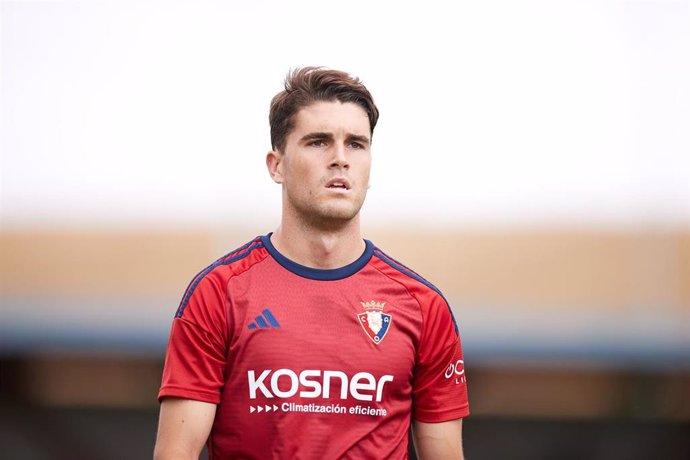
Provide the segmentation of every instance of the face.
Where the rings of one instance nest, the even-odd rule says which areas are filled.
[[[270,151],[266,160],[272,178],[283,186],[283,212],[312,225],[323,227],[337,226],[357,218],[368,189],[371,163],[369,118],[363,108],[356,104],[336,102],[317,102],[301,109],[295,116],[294,130],[288,135],[284,152]]]

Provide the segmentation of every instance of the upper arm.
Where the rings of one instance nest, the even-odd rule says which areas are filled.
[[[418,459],[421,460],[433,459],[446,460],[464,460],[462,448],[462,419],[451,420],[451,421],[436,423],[427,423],[415,421],[413,427],[413,438]]]
[[[462,346],[450,308],[445,300],[436,292],[427,290],[427,292],[418,294],[423,319],[420,341],[417,349],[413,380],[414,418],[422,422],[433,423],[463,418],[469,415],[469,408]]]
[[[161,404],[158,431],[154,455],[155,460],[182,459],[198,459],[211,430],[216,412],[216,404],[192,400],[175,398],[164,398]]]

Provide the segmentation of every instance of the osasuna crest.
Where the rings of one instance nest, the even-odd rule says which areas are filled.
[[[361,304],[365,310],[365,312],[357,314],[360,324],[369,338],[377,345],[382,342],[391,325],[392,317],[390,314],[383,313],[385,302],[368,301],[370,302],[361,302]]]

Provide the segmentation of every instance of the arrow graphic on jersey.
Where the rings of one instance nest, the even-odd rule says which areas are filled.
[[[260,412],[264,411],[266,412],[270,412],[272,411],[277,412],[279,408],[275,405],[265,405],[263,406],[259,405],[257,406],[250,406],[250,413]]]
[[[390,328],[392,320],[392,315],[383,313],[385,302],[368,301],[370,302],[361,302],[361,304],[366,311],[357,315],[361,326],[369,338],[377,345],[381,343]]]

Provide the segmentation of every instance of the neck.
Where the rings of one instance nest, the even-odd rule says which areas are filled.
[[[331,269],[343,267],[357,260],[365,250],[365,244],[361,234],[359,215],[339,226],[334,225],[329,228],[320,228],[306,223],[291,219],[284,214],[280,225],[271,237],[271,242],[280,253],[289,259],[307,267],[322,269]]]

